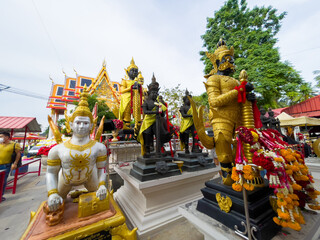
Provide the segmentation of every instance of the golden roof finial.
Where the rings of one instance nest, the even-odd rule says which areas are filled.
[[[67,76],[65,72],[64,73],[64,69],[62,69],[62,73],[66,76],[65,77]]]
[[[105,68],[106,66],[106,62],[105,58],[104,58],[102,66]]]
[[[74,67],[73,69],[76,74],[77,76],[78,74],[77,72]]]
[[[54,82],[50,74],[49,73],[49,78],[52,82],[53,85],[54,83]]]

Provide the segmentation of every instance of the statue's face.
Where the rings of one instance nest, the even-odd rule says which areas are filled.
[[[222,72],[226,72],[226,74],[229,74],[234,72],[235,68],[234,61],[234,57],[230,55],[227,55],[223,56],[220,63],[219,62],[218,70]]]
[[[129,72],[128,73],[129,78],[132,80],[134,80],[138,75],[138,69],[136,68],[131,68]]]
[[[89,135],[92,128],[92,124],[89,117],[77,116],[74,120],[72,124],[71,125],[71,129],[73,130],[73,134],[77,136],[78,137],[84,137]]]
[[[263,115],[267,114],[266,113],[266,110],[264,109],[260,109],[260,113]]]
[[[274,112],[272,111],[270,111],[268,112],[269,116],[273,117],[274,116]]]
[[[156,100],[158,96],[158,95],[157,91],[151,91],[150,96],[150,97],[153,101],[157,101]]]
[[[190,102],[188,97],[186,97],[184,101],[185,105],[190,106]]]

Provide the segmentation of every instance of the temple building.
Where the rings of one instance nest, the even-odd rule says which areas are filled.
[[[52,82],[52,86],[50,95],[47,104],[47,108],[50,108],[52,117],[57,124],[58,118],[59,120],[59,115],[63,115],[66,109],[68,113],[75,108],[74,101],[78,101],[80,94],[83,90],[83,88],[86,84],[90,94],[95,94],[98,96],[98,100],[104,100],[112,112],[117,116],[118,107],[120,103],[120,86],[119,82],[115,82],[111,81],[107,72],[105,61],[99,73],[96,78],[88,77],[80,75],[76,72],[76,77],[70,77],[65,74],[65,79],[64,84],[56,84]]]

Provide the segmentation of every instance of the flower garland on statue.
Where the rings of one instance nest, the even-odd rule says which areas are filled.
[[[247,162],[242,153],[242,142],[250,144],[253,155],[252,161],[255,165],[260,166],[266,170],[266,175],[269,181],[269,187],[274,189],[274,192],[277,203],[277,212],[278,216],[273,219],[275,223],[284,227],[288,227],[298,231],[302,228],[300,225],[305,223],[299,207],[303,207],[307,201],[309,207],[314,210],[320,210],[320,206],[316,199],[320,192],[315,189],[312,184],[314,181],[304,161],[303,156],[300,152],[289,148],[289,145],[283,141],[279,132],[272,129],[264,130],[248,129],[244,127],[237,128],[239,138],[237,138],[238,143],[236,161],[236,167],[233,168],[232,174],[232,178],[235,182],[233,186],[233,190],[241,191],[243,186],[248,190],[252,189],[244,184],[243,180],[250,180],[251,172],[251,168],[246,166],[250,166]]]
[[[231,178],[236,182],[232,184],[232,188],[236,191],[242,191],[244,186],[245,190],[251,191],[254,189],[254,185],[250,181],[253,180],[255,175],[253,172],[257,170],[251,166],[248,162],[243,152],[242,145],[242,141],[253,144],[254,143],[254,139],[252,135],[247,133],[251,131],[247,129],[241,127],[237,129],[239,137],[236,138],[237,142],[237,146],[236,157],[235,162],[236,166],[232,168],[232,173]]]

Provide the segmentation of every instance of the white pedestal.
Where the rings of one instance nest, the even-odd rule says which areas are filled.
[[[165,228],[167,224],[171,224],[176,221],[179,221],[182,217],[178,211],[178,207],[189,202],[200,199],[202,197],[201,188],[205,187],[204,183],[212,178],[220,170],[217,167],[200,171],[192,172],[184,172],[180,175],[154,180],[143,182],[141,182],[134,178],[129,174],[131,167],[115,167],[115,170],[124,181],[124,185],[113,195],[120,205],[133,226],[138,228],[139,239],[144,239],[155,234]]]

